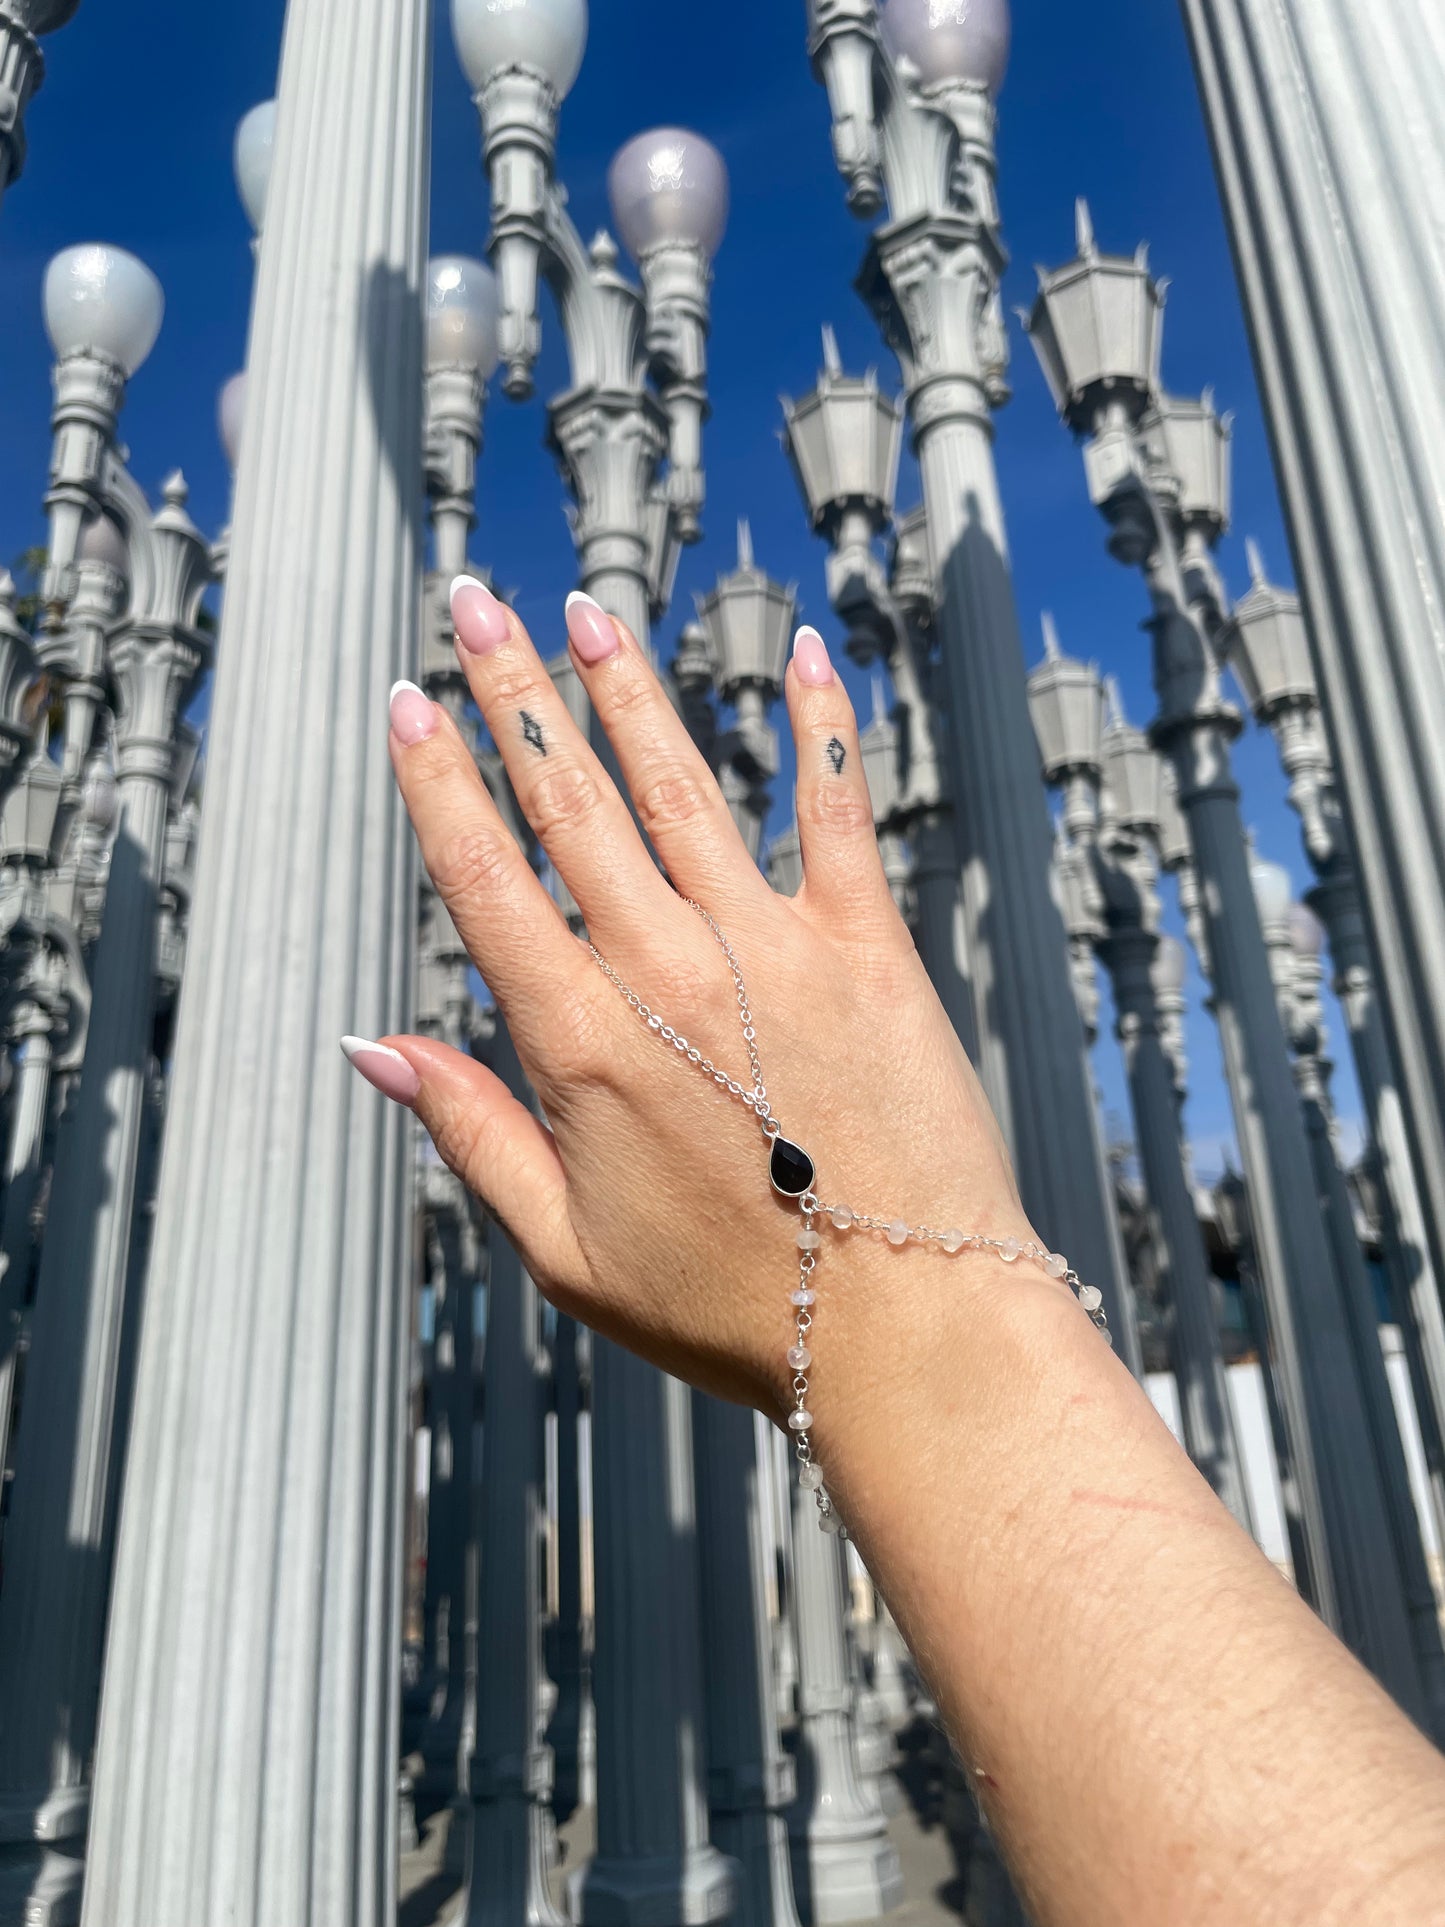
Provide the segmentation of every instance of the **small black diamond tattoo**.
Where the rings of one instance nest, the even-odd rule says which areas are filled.
[[[539,753],[545,757],[548,753],[540,723],[529,712],[521,711],[520,716],[525,741]]]
[[[826,745],[826,752],[835,774],[841,774],[846,760],[846,751],[844,746],[835,735]]]

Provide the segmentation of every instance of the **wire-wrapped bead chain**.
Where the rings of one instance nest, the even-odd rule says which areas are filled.
[[[822,1530],[846,1538],[846,1530],[825,1488],[822,1469],[814,1457],[810,1439],[814,1421],[808,1402],[813,1354],[810,1342],[817,1298],[813,1279],[823,1238],[817,1223],[824,1220],[838,1233],[856,1230],[881,1232],[895,1249],[913,1243],[936,1244],[949,1256],[968,1249],[995,1251],[1005,1264],[1027,1259],[1070,1288],[1106,1342],[1112,1345],[1099,1289],[1083,1284],[1064,1256],[1012,1237],[1002,1239],[952,1228],[942,1230],[822,1202],[814,1189],[816,1169],[810,1154],[785,1137],[772,1111],[765,1087],[748,994],[732,944],[710,914],[692,899],[684,899],[705,923],[723,951],[734,982],[740,1022],[754,1080],[751,1090],[722,1070],[672,1026],[664,1022],[617,973],[594,944],[589,946],[595,962],[651,1031],[754,1113],[771,1148],[770,1179],[776,1193],[798,1203],[802,1221],[795,1240],[799,1255],[798,1284],[791,1294],[796,1340],[786,1353],[795,1405],[787,1420],[798,1462],[800,1485],[815,1495]]]

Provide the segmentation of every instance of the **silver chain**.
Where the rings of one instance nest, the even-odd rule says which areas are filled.
[[[809,1343],[816,1299],[813,1277],[822,1240],[816,1221],[827,1221],[835,1231],[863,1230],[883,1233],[895,1248],[911,1243],[937,1243],[949,1256],[968,1248],[994,1250],[1006,1264],[1024,1258],[1039,1264],[1048,1276],[1067,1284],[1107,1343],[1113,1345],[1099,1289],[1084,1285],[1065,1258],[1034,1243],[919,1225],[824,1202],[810,1189],[799,1198],[802,1221],[796,1240],[799,1252],[799,1280],[792,1297],[797,1341],[788,1354],[795,1405],[788,1421],[800,1469],[800,1483],[816,1497],[822,1529],[846,1538],[846,1530],[823,1485],[822,1473],[813,1456],[810,1438],[813,1418],[807,1406],[811,1352]],[[747,1048],[753,1081],[751,1091],[723,1070],[643,1001],[591,942],[588,946],[597,965],[651,1032],[743,1104],[757,1118],[768,1141],[782,1137],[766,1091],[748,993],[733,945],[711,915],[696,901],[683,899],[702,919],[724,953],[733,980],[743,1037]]]

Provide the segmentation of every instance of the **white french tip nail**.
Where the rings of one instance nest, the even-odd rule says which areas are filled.
[[[405,679],[400,679],[393,684],[388,699],[389,704],[394,701],[399,692],[410,691],[425,698],[425,692],[414,683]]]
[[[600,605],[590,596],[579,590],[574,590],[567,596],[563,611],[569,611],[573,606],[578,604],[600,609]]]
[[[459,574],[453,580],[450,586],[448,597],[449,606],[454,600],[459,591],[468,587],[478,589],[489,596],[491,593],[486,584],[468,574]]]
[[[349,1062],[355,1063],[358,1055],[365,1053],[373,1053],[388,1057],[403,1065],[408,1061],[395,1049],[358,1036],[346,1035],[340,1041],[342,1050]]]

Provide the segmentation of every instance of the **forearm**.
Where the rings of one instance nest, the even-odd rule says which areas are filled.
[[[915,1295],[892,1317],[883,1272],[873,1290],[879,1311],[861,1357],[830,1359],[833,1398],[819,1391],[819,1454],[871,1569],[929,1680],[1042,1927],[1063,1923],[1424,1920],[1438,1901],[1445,1858],[1445,1770],[1436,1754],[1275,1573],[1179,1451],[1142,1392],[1060,1290],[1012,1273],[1002,1290],[981,1262],[969,1277]]]

